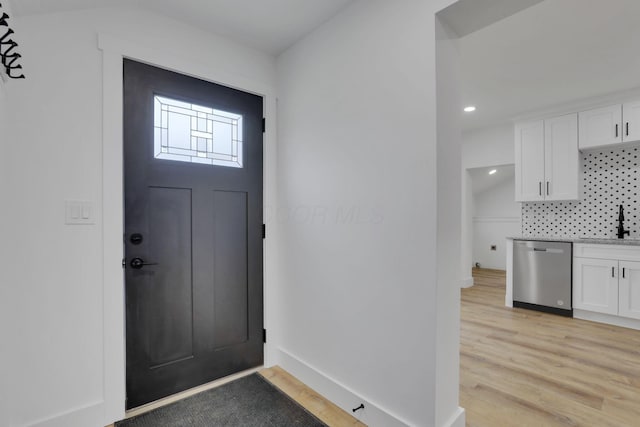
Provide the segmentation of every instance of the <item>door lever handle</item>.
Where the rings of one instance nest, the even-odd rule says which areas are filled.
[[[153,263],[155,262],[148,263],[144,262],[144,260],[138,257],[132,259],[129,265],[134,269],[140,269],[144,267],[142,266],[158,265],[158,263]]]

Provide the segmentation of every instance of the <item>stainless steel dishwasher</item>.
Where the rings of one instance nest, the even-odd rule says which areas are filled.
[[[524,241],[514,240],[513,267],[513,307],[527,308],[572,317],[572,243],[544,241]]]

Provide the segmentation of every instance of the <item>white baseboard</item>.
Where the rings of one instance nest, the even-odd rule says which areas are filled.
[[[460,407],[456,410],[456,411],[451,417],[442,427],[465,427],[466,421],[465,409]]]
[[[573,317],[579,319],[597,322],[638,330],[640,330],[640,320],[629,318],[594,312],[586,311],[578,309],[573,309]]]
[[[331,378],[286,350],[279,347],[280,357],[280,366],[295,377],[320,394],[347,412],[352,414],[352,409],[363,403],[365,407],[352,415],[365,424],[373,427],[377,426],[394,427],[405,427],[411,424],[368,399],[359,395],[338,381]]]
[[[53,427],[90,426],[101,427],[104,416],[104,402],[100,401],[101,402],[92,403],[46,418],[35,421],[27,425],[30,427]]]
[[[469,288],[473,286],[474,284],[474,278],[472,277],[468,277],[463,279],[461,284],[461,288]]]

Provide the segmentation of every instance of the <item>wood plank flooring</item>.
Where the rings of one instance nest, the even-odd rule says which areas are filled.
[[[475,286],[462,290],[461,317],[461,366],[460,405],[466,409],[467,425],[474,427],[528,426],[585,426],[610,427],[640,426],[640,331],[521,309],[504,308],[505,282],[504,272],[496,270],[474,269]]]
[[[265,369],[259,372],[265,378],[323,422],[330,426],[348,427],[349,426],[359,426],[366,427],[366,425],[359,421],[350,414],[346,412],[301,382],[279,366]]]

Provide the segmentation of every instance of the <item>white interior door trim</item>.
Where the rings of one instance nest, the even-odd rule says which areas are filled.
[[[264,140],[264,206],[276,206],[276,97],[275,88],[263,82],[255,81],[233,73],[226,73],[223,61],[218,68],[193,58],[120,39],[109,34],[98,34],[98,47],[103,53],[103,88],[102,169],[103,295],[103,330],[104,344],[103,353],[104,415],[103,426],[125,417],[125,327],[124,276],[121,264],[124,252],[122,238],[124,230],[123,192],[123,83],[122,78],[123,58],[128,58],[263,96],[267,124]],[[277,312],[274,288],[277,284],[276,275],[277,221],[265,214],[269,235],[264,248],[264,328],[274,325],[273,317]],[[265,366],[277,363],[275,359],[277,344],[272,328],[270,332],[270,342],[265,347]]]

